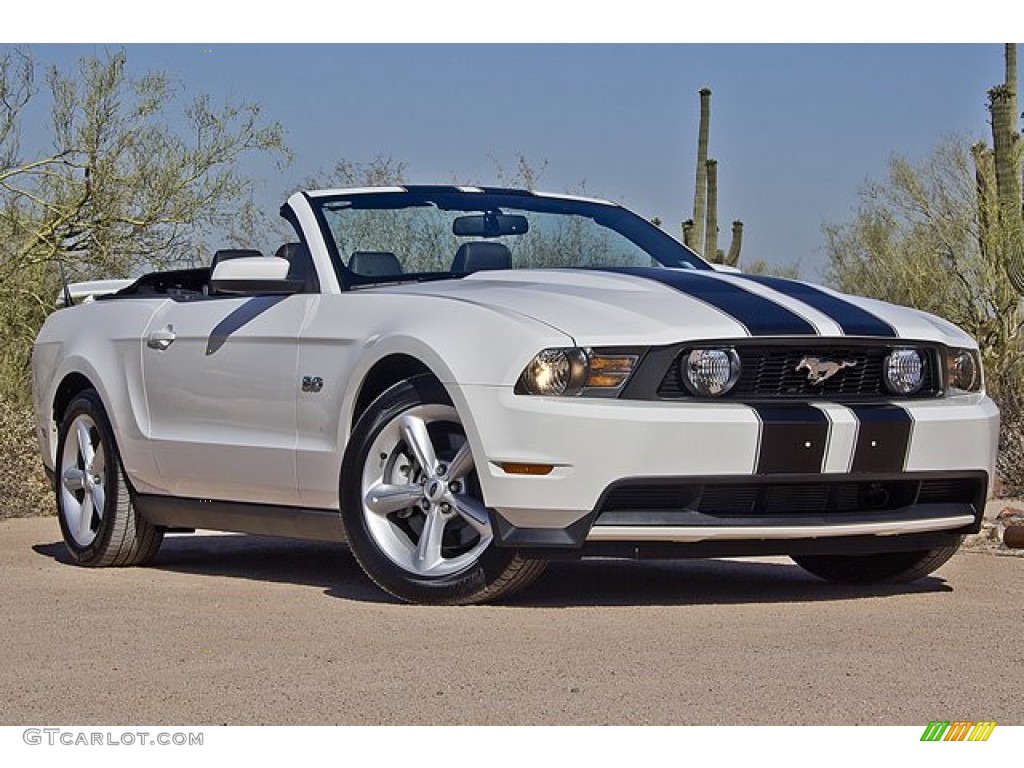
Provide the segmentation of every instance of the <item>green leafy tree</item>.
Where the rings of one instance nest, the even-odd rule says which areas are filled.
[[[840,290],[915,307],[955,322],[980,341],[985,364],[988,386],[994,393],[1019,388],[1023,348],[1017,297],[995,250],[984,248],[988,211],[979,205],[977,191],[978,178],[966,142],[950,139],[943,143],[924,162],[914,163],[902,157],[891,158],[887,179],[867,183],[860,193],[860,205],[850,223],[825,226],[829,281]]]
[[[62,264],[69,281],[127,276],[144,270],[207,261],[211,248],[237,227],[245,201],[251,198],[254,182],[239,170],[239,161],[249,154],[270,152],[283,164],[288,158],[280,125],[265,120],[257,103],[216,104],[205,94],[188,99],[166,74],[130,75],[124,52],[81,58],[76,69],[66,71],[53,67],[45,72],[43,89],[37,84],[37,64],[28,52],[11,49],[0,56],[0,368],[0,388],[5,398],[22,399],[26,393],[30,345],[45,316],[51,311],[60,282],[58,264]],[[45,147],[31,155],[25,152],[26,110],[35,99],[50,103],[47,130],[31,129],[34,146]]]

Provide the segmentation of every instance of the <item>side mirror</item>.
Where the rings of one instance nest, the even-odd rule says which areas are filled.
[[[209,283],[211,294],[245,294],[249,295],[272,294],[288,294],[300,292],[304,287],[306,281],[287,278],[291,262],[283,258],[267,256],[235,258],[219,262],[212,272]]]

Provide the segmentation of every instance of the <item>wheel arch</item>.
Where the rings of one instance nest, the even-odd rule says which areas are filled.
[[[366,372],[359,384],[351,414],[349,426],[351,430],[372,402],[388,389],[402,381],[420,375],[430,376],[440,383],[441,379],[428,365],[417,357],[404,353],[392,353],[379,360]]]
[[[342,423],[343,433],[339,443],[341,449],[339,457],[339,481],[342,486],[345,482],[343,464],[343,459],[351,444],[351,436],[359,420],[373,402],[382,394],[397,384],[417,376],[429,377],[444,387],[441,377],[426,363],[418,356],[404,352],[393,352],[375,361],[359,379],[350,411]]]
[[[45,404],[49,409],[44,411],[42,406],[37,413],[37,422],[45,437],[46,454],[49,468],[54,469],[56,465],[56,457],[59,427],[68,408],[77,396],[88,390],[96,391],[105,409],[106,402],[97,377],[90,372],[84,372],[77,367],[65,372],[54,389],[52,395]]]
[[[75,371],[65,375],[56,388],[52,402],[52,417],[55,423],[59,423],[67,409],[76,396],[87,390],[97,390],[96,385],[83,373]]]

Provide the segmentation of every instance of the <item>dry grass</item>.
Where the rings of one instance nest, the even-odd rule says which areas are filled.
[[[39,457],[34,431],[31,407],[0,400],[0,486],[4,491],[0,496],[0,518],[45,516],[54,514],[55,508],[53,497]]]

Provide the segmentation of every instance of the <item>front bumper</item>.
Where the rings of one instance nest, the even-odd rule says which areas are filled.
[[[910,420],[909,436],[897,446],[900,455],[886,458],[896,471],[855,472],[861,423],[853,409],[831,403],[812,404],[828,418],[826,445],[815,471],[806,471],[806,462],[795,461],[796,473],[762,472],[766,428],[754,407],[739,403],[690,403],[516,396],[510,388],[467,386],[452,389],[477,457],[477,470],[486,503],[496,512],[499,545],[567,549],[618,542],[700,545],[746,542],[775,542],[775,550],[795,541],[818,542],[822,546],[856,540],[899,539],[905,547],[912,537],[957,535],[977,530],[994,466],[999,419],[995,404],[983,395],[900,403]],[[611,490],[631,483],[710,488],[721,498],[736,498],[735,508],[720,500],[709,518],[690,491],[646,509],[634,502],[629,518],[606,505]],[[550,464],[555,468],[546,476],[509,475],[501,467],[506,463]],[[880,505],[870,501],[872,484],[898,497]],[[765,502],[763,510],[746,494],[729,490],[745,483]],[[942,482],[963,481],[944,496]]]

